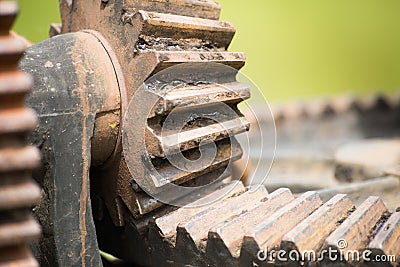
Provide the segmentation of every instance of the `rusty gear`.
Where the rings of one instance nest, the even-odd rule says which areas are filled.
[[[219,21],[220,6],[210,0],[156,0],[140,1],[60,0],[62,26],[52,25],[50,32],[54,37],[28,49],[21,67],[35,76],[35,89],[28,102],[40,115],[40,126],[31,140],[43,150],[45,168],[35,177],[41,182],[46,196],[35,212],[40,217],[47,217],[42,223],[45,230],[40,249],[42,266],[100,266],[99,248],[124,260],[147,266],[262,266],[268,263],[258,259],[260,249],[264,248],[303,251],[337,248],[339,239],[347,242],[340,253],[348,249],[362,250],[368,248],[379,254],[399,253],[394,241],[400,237],[399,212],[390,214],[380,198],[370,197],[357,209],[346,195],[336,195],[324,204],[317,192],[308,192],[296,198],[288,189],[279,189],[269,194],[264,187],[247,189],[239,182],[227,178],[195,196],[187,196],[187,204],[224,194],[224,198],[207,206],[177,208],[162,203],[148,194],[141,185],[151,182],[151,176],[138,148],[144,143],[153,165],[166,178],[156,191],[162,192],[163,186],[174,183],[191,186],[214,181],[225,169],[228,161],[240,158],[242,151],[236,141],[229,141],[228,137],[248,130],[249,124],[237,108],[237,104],[250,96],[248,87],[236,81],[236,75],[245,63],[244,54],[226,51],[236,31],[231,23]],[[204,108],[215,111],[212,100],[230,105],[238,117],[227,117],[224,122],[231,127],[224,131],[219,129],[212,120],[190,122],[182,133],[182,143],[167,144],[158,132],[165,118],[176,106],[183,105],[187,110],[205,114]],[[166,159],[176,146],[189,155],[196,155],[201,141],[208,138],[216,142],[219,159],[201,172],[186,173],[173,167]],[[179,84],[167,77],[152,89],[168,86],[171,90],[161,97],[155,93],[129,105],[139,87],[153,75],[186,62],[191,66],[187,69],[175,68],[182,79]],[[139,115],[128,108],[132,106],[152,105],[155,98],[156,104],[140,127]],[[330,110],[316,105],[315,110],[309,109],[309,114],[329,114]],[[210,67],[211,62],[232,67],[229,73]],[[145,134],[145,138],[136,140],[133,136],[136,130]],[[135,147],[134,154],[127,153],[126,146]],[[215,83],[230,89],[235,94],[229,94]],[[290,262],[296,266],[305,262]],[[271,264],[283,264],[272,260]]]
[[[40,227],[31,214],[31,208],[39,201],[41,194],[40,188],[31,178],[31,171],[38,166],[40,156],[36,147],[26,145],[26,136],[36,127],[37,119],[35,112],[24,104],[25,97],[30,90],[33,84],[31,76],[18,70],[18,63],[26,47],[27,42],[10,31],[12,25],[18,12],[17,4],[13,2],[0,1],[0,266],[39,266],[29,250],[29,243],[37,239],[41,231]]]

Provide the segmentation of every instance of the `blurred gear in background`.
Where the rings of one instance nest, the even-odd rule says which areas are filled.
[[[26,107],[24,102],[26,95],[30,92],[33,82],[31,76],[18,70],[18,63],[24,52],[27,42],[10,31],[12,25],[18,13],[18,7],[15,2],[7,1],[0,1],[0,266],[25,266],[34,267],[39,265],[30,252],[29,244],[39,238],[41,230],[40,226],[33,217],[31,210],[38,202],[41,196],[41,190],[31,177],[32,170],[39,166],[40,154],[36,147],[28,145],[26,137],[36,126],[38,121],[35,112],[31,109]]]

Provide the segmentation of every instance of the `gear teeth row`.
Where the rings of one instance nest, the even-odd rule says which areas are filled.
[[[219,258],[224,259],[231,262],[233,265],[238,263],[232,260],[239,257],[243,238],[243,236],[253,229],[254,227],[258,225],[266,218],[273,214],[285,205],[294,200],[294,198],[289,189],[280,189],[268,195],[252,212],[247,212],[242,215],[235,218],[229,222],[223,222],[211,229],[208,234],[207,253],[209,260],[216,264],[217,264]],[[230,257],[231,254],[234,257]]]
[[[303,220],[322,205],[322,202],[316,192],[307,192],[280,209],[269,217],[264,220],[244,236],[240,256],[240,261],[243,266],[257,258],[258,251],[264,250],[264,248],[271,248],[278,247],[283,235]]]
[[[260,251],[265,251],[265,248],[285,251],[287,253],[295,251],[301,255],[307,255],[306,252],[313,250],[320,258],[322,250],[335,249],[344,260],[348,251],[363,251],[367,249],[371,251],[373,255],[399,255],[400,249],[396,243],[400,237],[400,212],[389,213],[383,201],[378,197],[369,197],[356,209],[347,195],[341,194],[335,196],[323,204],[317,192],[307,192],[295,198],[289,189],[280,189],[268,194],[263,186],[253,191],[244,189],[240,184],[222,199],[209,205],[196,208],[181,208],[157,219],[150,225],[149,239],[154,256],[153,266],[186,266],[267,266],[267,262],[259,258]],[[350,257],[349,261],[335,262],[343,266],[350,266],[354,263]],[[268,264],[289,264],[275,260]],[[292,262],[293,266],[299,266],[305,262]],[[397,266],[398,262],[387,262],[388,265]],[[312,266],[320,264],[316,262],[307,262]],[[322,256],[321,261],[327,263],[327,258]]]
[[[313,170],[324,166],[323,174],[328,178],[317,180],[316,173],[315,179],[309,179],[311,188],[320,188],[330,186],[337,182],[329,178],[330,166],[334,171],[333,175],[338,181],[347,182],[354,181],[356,182],[391,175],[390,171],[385,173],[386,169],[391,169],[398,164],[396,148],[400,147],[396,139],[399,135],[400,101],[399,94],[390,95],[373,95],[356,99],[350,97],[333,99],[329,101],[316,101],[272,108],[275,120],[277,141],[281,145],[277,150],[274,161],[277,168],[273,173],[274,181],[274,188],[288,186],[297,191],[305,186],[303,181],[298,183],[292,177],[298,176],[297,169],[306,162]],[[381,150],[385,155],[384,163],[376,161],[377,149]],[[290,171],[283,174],[278,171],[282,168],[290,169],[296,172],[295,176],[290,175]],[[282,179],[276,177],[287,177],[291,180],[290,185],[281,183]],[[272,118],[264,115],[260,119],[269,124]],[[257,142],[257,136],[252,134],[251,138],[253,142]],[[313,172],[307,170],[307,175]]]
[[[161,162],[164,157],[177,153],[176,148],[196,156],[192,149],[197,148],[202,140],[209,139],[217,143],[217,155],[215,159],[206,169],[198,173],[186,173],[177,169],[170,164],[164,163],[156,164],[157,171],[166,178],[164,183],[182,183],[228,164],[230,160],[238,160],[242,154],[240,146],[234,138],[227,142],[229,137],[247,131],[250,124],[239,112],[234,116],[220,112],[212,112],[214,103],[226,103],[234,106],[250,96],[250,90],[248,86],[238,83],[232,75],[234,71],[230,74],[218,73],[219,69],[210,69],[210,63],[216,63],[228,66],[235,70],[239,70],[244,66],[245,60],[243,53],[219,52],[175,51],[155,51],[156,49],[140,52],[137,62],[153,62],[148,70],[148,74],[155,74],[169,67],[176,66],[183,63],[194,64],[196,71],[190,73],[199,73],[199,77],[191,77],[190,81],[197,84],[179,84],[178,86],[165,84],[168,88],[165,95],[161,96],[158,102],[149,116],[146,138],[147,150],[150,156]],[[172,131],[171,135],[161,136],[161,129],[160,118],[167,115],[177,106],[187,108],[188,116],[190,112],[200,114],[207,112],[213,116],[212,121],[202,122],[201,128],[196,125],[185,127],[179,134]],[[181,24],[193,30],[200,29],[209,37],[216,31],[215,25],[221,25],[217,20],[213,22],[197,19],[192,23],[184,23],[192,18],[176,18]],[[204,77],[214,79],[212,83],[204,82]],[[162,30],[156,29],[157,33],[162,35]],[[170,15],[164,15],[168,18],[175,17]],[[192,36],[198,36],[197,32]],[[185,32],[180,29],[178,32]],[[206,106],[207,111],[203,111]]]
[[[38,150],[31,146],[26,145],[26,135],[37,126],[37,118],[35,112],[24,105],[25,96],[29,93],[33,82],[30,76],[18,70],[18,63],[24,51],[27,42],[13,34],[10,30],[18,12],[18,8],[15,2],[0,1],[0,133],[0,267],[11,266],[30,267],[39,266],[29,250],[28,244],[39,237],[41,230],[39,225],[33,217],[30,210],[39,200],[41,196],[41,191],[37,184],[31,179],[30,172],[39,165],[40,157]]]
[[[221,170],[231,171],[228,163],[242,157],[242,150],[234,136],[249,130],[250,124],[239,110],[237,106],[240,102],[250,97],[250,88],[238,82],[236,78],[238,72],[245,64],[245,57],[243,53],[226,52],[236,31],[231,23],[220,21],[220,6],[212,0],[155,0],[145,1],[133,0],[103,1],[100,8],[92,1],[76,0],[73,8],[67,0],[61,0],[62,33],[79,31],[85,29],[95,30],[105,37],[116,54],[125,79],[127,104],[143,85],[147,86],[146,90],[154,93],[150,104],[144,101],[141,105],[154,107],[147,116],[147,123],[144,127],[146,149],[152,165],[163,178],[152,190],[152,194],[164,193],[169,183],[180,184],[190,182],[199,183],[209,173]],[[124,188],[113,194],[106,192],[97,192],[108,208],[119,212],[110,212],[115,224],[121,226],[122,210],[120,205],[116,204],[122,201],[133,215],[144,215],[162,206],[157,200],[146,197],[139,187],[126,187],[124,178],[117,178],[116,188]],[[215,143],[216,157],[206,168],[200,167],[198,172],[189,172],[178,170],[167,158],[182,153],[185,157],[190,155],[194,158],[199,155],[200,145]],[[163,133],[164,121],[174,111],[192,115],[177,132],[170,129]],[[131,179],[138,185],[153,184],[153,175],[143,168],[143,174]],[[134,157],[126,155],[122,161],[138,162]],[[122,172],[130,175],[126,163],[121,163]],[[85,19],[87,10],[95,9],[92,17]],[[52,34],[58,34],[57,26],[53,25],[51,30]],[[232,111],[227,114],[220,110],[224,107]],[[162,72],[171,67],[170,73]],[[133,117],[131,124],[136,124]]]
[[[346,113],[346,112],[355,111],[363,112],[377,110],[396,110],[400,108],[400,94],[389,95],[377,94],[357,98],[355,97],[345,97],[335,98],[331,100],[321,100],[317,101],[293,103],[288,105],[276,106],[272,107],[274,118],[277,122],[289,121],[295,119],[306,118],[311,119],[322,118],[326,116],[330,116],[334,114],[338,115]]]
[[[141,73],[149,86],[159,98],[148,116],[146,130],[146,148],[156,170],[165,179],[157,185],[160,189],[169,183],[181,184],[191,180],[202,179],[206,174],[219,169],[225,169],[229,162],[240,159],[243,150],[233,136],[248,131],[250,124],[237,108],[237,104],[250,97],[250,88],[236,81],[236,74],[245,65],[245,57],[243,53],[225,52],[236,32],[232,24],[218,21],[220,6],[212,1],[175,0],[177,1],[128,1],[124,3],[125,14],[122,19],[126,23],[133,22],[138,28],[137,54],[131,66],[137,73]],[[195,159],[200,153],[198,149],[203,140],[215,142],[216,148],[216,156],[208,166],[200,171],[189,173],[174,166],[165,158],[181,152],[187,157]],[[163,129],[164,118],[176,110],[183,113],[181,117],[187,117],[195,113],[198,117],[192,122],[188,123],[178,132],[173,129]],[[175,80],[156,81],[153,85],[150,77],[170,67],[174,67]],[[161,205],[145,206],[137,202],[137,209],[142,215]],[[235,112],[221,110],[221,104],[228,106]],[[138,89],[143,81],[139,79],[133,87]],[[131,212],[136,213],[135,208],[130,208]],[[122,197],[125,202],[130,201]]]

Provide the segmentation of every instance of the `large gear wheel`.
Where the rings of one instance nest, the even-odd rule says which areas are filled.
[[[259,255],[266,248],[302,252],[312,250],[336,249],[340,256],[347,251],[368,249],[379,255],[400,254],[395,244],[400,235],[400,212],[390,213],[382,200],[376,197],[369,198],[357,208],[346,195],[337,195],[323,204],[317,192],[308,192],[296,197],[287,188],[268,193],[265,187],[247,188],[240,182],[230,179],[229,161],[241,158],[242,150],[233,135],[248,131],[249,124],[237,108],[238,103],[250,96],[249,87],[238,82],[235,76],[245,63],[244,54],[226,51],[236,31],[231,23],[219,21],[220,6],[211,0],[60,0],[62,27],[52,27],[52,34],[57,36],[29,48],[20,67],[35,76],[35,90],[27,101],[40,115],[40,125],[31,140],[42,149],[44,166],[34,177],[43,185],[45,197],[36,210],[37,216],[43,219],[44,234],[38,249],[42,266],[101,266],[100,249],[128,262],[148,266],[261,266],[273,264],[282,265],[286,263],[273,260],[267,261]],[[167,157],[181,152],[189,158],[196,158],[204,140],[215,142],[216,158],[203,169],[190,172],[183,171],[169,162]],[[182,199],[185,207],[178,208],[164,203],[152,194],[167,193],[172,185],[196,186],[215,181],[222,173],[224,178],[205,190],[188,195],[170,196]],[[170,114],[179,107],[184,107],[183,111],[193,115],[179,134],[178,142],[172,142],[175,132],[163,137],[159,132]],[[154,174],[149,165],[164,178],[149,191]],[[293,266],[320,264],[310,259],[289,262]],[[223,103],[233,110],[234,114],[221,114],[217,103]],[[352,261],[343,260],[334,264],[353,265]],[[201,205],[214,198],[219,200],[207,205]],[[146,91],[137,98],[144,83]],[[165,94],[158,93],[166,87]]]

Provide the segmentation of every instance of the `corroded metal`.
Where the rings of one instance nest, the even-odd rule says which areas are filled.
[[[15,266],[38,266],[29,249],[29,244],[38,239],[41,233],[41,228],[31,214],[31,208],[38,203],[41,196],[41,190],[31,177],[31,171],[39,166],[40,156],[37,148],[27,145],[26,136],[37,126],[37,118],[35,112],[31,109],[26,107],[24,102],[26,95],[30,92],[33,82],[32,77],[18,70],[18,62],[27,46],[25,41],[10,31],[12,25],[18,12],[18,8],[16,2],[0,1],[0,252],[0,266],[8,267]]]
[[[292,249],[297,249],[301,254],[308,249],[312,249],[316,251],[322,246],[324,241],[327,237],[337,226],[337,221],[345,220],[354,209],[354,206],[350,200],[346,195],[336,195],[310,216],[286,234],[282,239],[282,245],[288,252]]]
[[[40,114],[39,126],[30,137],[32,143],[41,148],[43,156],[43,167],[33,174],[42,186],[44,196],[42,201],[35,209],[35,213],[44,229],[43,237],[36,246],[41,266],[97,266],[101,264],[92,212],[89,172],[91,166],[102,163],[113,155],[117,139],[113,133],[118,131],[120,101],[118,80],[109,55],[96,36],[89,33],[80,32],[72,34],[60,35],[28,48],[21,63],[21,68],[34,76],[35,82],[34,89],[27,99],[28,104]],[[98,139],[91,144],[94,136]]]
[[[142,160],[141,142],[145,142],[148,153],[157,172],[164,178],[163,183],[158,185],[157,192],[168,192],[164,186],[172,183],[190,186],[200,185],[229,177],[229,170],[225,171],[229,162],[241,158],[242,151],[237,141],[230,137],[248,130],[249,124],[237,108],[237,104],[250,96],[249,87],[237,82],[235,76],[245,62],[243,53],[225,52],[235,32],[232,24],[218,21],[220,7],[212,1],[126,1],[104,2],[99,6],[97,1],[72,1],[60,1],[62,20],[62,33],[75,32],[70,34],[60,34],[58,25],[51,26],[51,33],[54,37],[29,49],[22,65],[23,69],[33,73],[38,81],[28,103],[41,115],[41,126],[32,138],[33,143],[41,147],[44,154],[44,165],[50,167],[38,173],[37,178],[43,185],[47,196],[45,205],[41,205],[36,212],[50,218],[42,221],[51,242],[43,242],[40,248],[44,264],[92,264],[99,261],[95,255],[98,250],[96,239],[93,230],[90,198],[93,204],[93,213],[99,235],[99,245],[106,250],[116,250],[116,256],[146,265],[147,245],[142,239],[146,226],[144,222],[154,213],[161,214],[170,208],[146,193],[141,186],[151,181],[150,174]],[[154,107],[144,118],[128,110],[128,104],[137,90],[150,76],[183,63],[189,64],[189,68],[176,71],[182,82],[168,81],[169,89],[165,95],[156,94],[150,99],[140,99],[135,105]],[[177,146],[188,158],[196,158],[199,153],[198,147],[205,139],[216,143],[216,156],[209,166],[198,171],[188,172],[175,167],[164,157],[175,154]],[[177,135],[171,131],[167,137],[161,135],[162,120],[178,106],[198,115],[210,114],[211,118],[202,120],[194,119]],[[122,227],[131,234],[133,245],[127,251],[122,248],[125,244],[121,242],[117,245],[103,240],[122,237],[113,233],[113,227]],[[73,236],[61,235],[60,224],[55,224],[59,220],[67,220],[69,229],[79,229],[80,250],[75,250],[70,242]],[[129,137],[130,144],[139,153],[126,153],[122,140],[122,132],[129,135],[130,131],[146,133],[144,139]],[[225,114],[215,103],[226,103],[235,113]],[[79,195],[79,199],[73,199],[64,206],[59,205],[58,200],[67,199],[66,195]],[[173,196],[186,203],[194,202],[193,195]],[[195,195],[209,194],[211,189],[222,184],[217,185]],[[69,210],[79,210],[77,221]],[[113,225],[108,226],[108,219],[112,219]],[[176,136],[180,141],[170,143]],[[227,68],[214,67],[217,63]],[[121,120],[127,112],[127,121]],[[80,167],[70,169],[71,164]],[[55,160],[55,154],[62,161]],[[63,148],[69,147],[70,153]],[[168,10],[162,9],[167,4]]]
[[[250,125],[237,108],[238,103],[250,97],[249,87],[238,82],[235,76],[245,63],[244,53],[226,52],[236,30],[231,23],[219,21],[220,6],[210,0],[159,0],[137,1],[60,0],[62,26],[52,25],[50,34],[56,37],[34,46],[28,52],[22,67],[34,74],[38,80],[35,91],[29,102],[41,115],[41,125],[31,140],[44,151],[44,168],[37,173],[37,178],[43,185],[46,198],[36,211],[45,228],[45,238],[39,247],[44,266],[100,266],[99,248],[130,262],[148,266],[263,266],[268,264],[257,258],[259,251],[265,247],[299,251],[335,247],[338,238],[347,238],[350,246],[361,250],[370,247],[382,254],[396,253],[394,242],[398,236],[398,219],[396,214],[387,221],[389,215],[381,200],[373,197],[355,211],[353,204],[346,195],[336,195],[324,205],[318,193],[309,192],[295,198],[289,189],[280,189],[269,194],[264,187],[250,190],[227,179],[194,194],[173,196],[189,206],[181,208],[169,206],[148,194],[147,187],[153,186],[151,193],[169,193],[168,185],[179,184],[190,187],[216,181],[216,177],[228,178],[231,172],[224,173],[229,161],[239,159],[243,153],[236,139],[228,137],[247,131]],[[290,109],[284,108],[278,114],[278,128],[288,140],[310,139],[310,128],[333,115],[350,112],[367,113],[372,121],[379,121],[371,111],[398,111],[398,102],[388,102],[383,98],[374,97],[365,101],[322,101],[310,106],[299,104]],[[166,157],[181,152],[189,159],[199,157],[199,145],[205,140],[215,142],[217,153],[213,162],[199,171],[188,172],[175,167]],[[196,114],[178,134],[171,127],[163,137],[161,131],[165,118],[178,108],[182,117],[191,113]],[[148,163],[163,177],[154,187]],[[231,114],[222,112],[218,103],[227,104],[235,112]],[[142,98],[134,99],[144,82],[147,90]],[[366,136],[375,136],[374,129],[365,127]],[[293,135],[293,119],[301,129]],[[222,199],[209,205],[200,205],[208,202],[214,197]],[[314,123],[301,125],[308,118],[316,118]],[[398,117],[392,112],[387,124]],[[32,236],[30,232],[21,231],[26,239]],[[362,231],[356,231],[356,224],[365,226]],[[143,160],[145,149],[150,160]],[[171,66],[173,73],[163,74]],[[326,136],[317,136],[325,144]],[[14,129],[23,126],[15,122]],[[296,266],[305,262],[291,262]],[[29,120],[29,114],[24,114],[24,119]],[[6,122],[16,121],[11,116]],[[159,81],[154,75],[162,75]]]
[[[295,200],[288,189],[279,189],[258,199],[248,191],[240,192],[224,200],[214,203],[207,208],[190,209],[185,207],[156,219],[150,228],[149,239],[154,254],[152,254],[153,266],[161,266],[166,263],[172,266],[275,266],[304,266],[318,266],[326,264],[331,264],[343,266],[353,266],[353,264],[370,264],[361,260],[355,263],[352,258],[343,257],[347,251],[353,249],[357,251],[370,250],[375,255],[396,255],[392,259],[398,258],[399,219],[398,212],[389,214],[381,199],[377,197],[370,197],[363,204],[356,208],[347,196],[342,194],[337,195],[322,205],[317,193],[313,192],[304,193]],[[282,262],[274,255],[264,255],[263,251],[267,253],[266,249],[278,251],[293,252],[306,256],[298,261],[286,257],[289,262]],[[343,253],[342,260],[336,262],[328,261],[320,254],[322,250],[327,250],[329,246],[335,247],[338,253]],[[232,212],[225,208],[226,214],[216,214],[220,208],[234,206],[237,201],[243,204]],[[395,262],[386,261],[385,266],[397,266]],[[208,237],[200,233],[208,232]]]
[[[228,222],[221,222],[210,230],[208,234],[208,239],[206,249],[207,260],[210,261],[215,265],[224,261],[228,267],[228,265],[233,266],[237,265],[243,240],[243,236],[253,229],[265,219],[290,202],[293,201],[294,198],[289,189],[279,189],[268,195],[250,212],[245,212],[240,215],[233,218]]]
[[[177,84],[153,104],[151,99],[140,99],[140,106],[155,106],[148,115],[149,123],[142,126],[142,116],[127,116],[128,121],[118,123],[118,127],[127,127],[124,132],[146,133],[145,140],[147,150],[157,171],[163,176],[166,183],[174,182],[180,184],[199,177],[218,168],[224,168],[230,160],[237,160],[241,155],[241,150],[236,144],[226,145],[224,139],[248,130],[249,124],[238,111],[236,117],[228,118],[222,114],[212,119],[219,121],[224,118],[221,124],[204,121],[185,128],[179,135],[161,136],[162,119],[178,106],[202,114],[215,112],[218,106],[213,109],[212,105],[217,102],[229,103],[236,110],[236,104],[250,96],[248,87],[236,81],[235,75],[245,62],[244,54],[225,52],[236,32],[232,24],[219,21],[220,6],[212,1],[128,1],[102,2],[100,7],[97,1],[72,1],[60,1],[63,33],[89,29],[99,32],[109,44],[121,66],[126,85],[126,91],[120,93],[121,98],[127,97],[125,101],[121,100],[121,114],[125,114],[130,99],[142,84],[151,76],[169,67],[185,63],[193,65],[189,70],[176,70],[177,77],[183,77],[185,84]],[[142,186],[151,184],[150,174],[143,165],[139,151],[142,151],[140,138],[130,137],[130,143],[137,147],[132,149],[132,153],[123,153],[121,147],[116,147],[117,152],[105,166],[93,171],[97,181],[95,190],[108,209],[115,224],[119,226],[124,225],[122,210],[125,205],[131,213],[144,215],[143,211],[152,211],[138,206],[140,195],[128,185],[134,183]],[[185,173],[171,165],[163,157],[176,153],[176,147],[192,155],[203,139],[217,142],[218,156],[209,168],[201,172]],[[222,72],[214,67],[210,69],[209,63],[218,63],[232,67],[230,73]],[[99,131],[109,135],[110,130],[107,126],[107,122],[102,123],[107,127],[98,127]],[[104,142],[95,136],[93,143],[100,143]],[[179,139],[177,144],[166,140]],[[159,193],[165,189],[157,189],[152,193]],[[92,10],[89,15],[86,10]],[[97,126],[101,125],[97,119]],[[154,209],[160,205],[153,205]]]
[[[394,212],[387,220],[383,225],[381,229],[370,242],[367,248],[372,251],[375,255],[387,255],[385,256],[394,255],[400,255],[400,248],[398,244],[400,236],[400,212]],[[396,262],[394,258],[389,261],[395,266]]]

